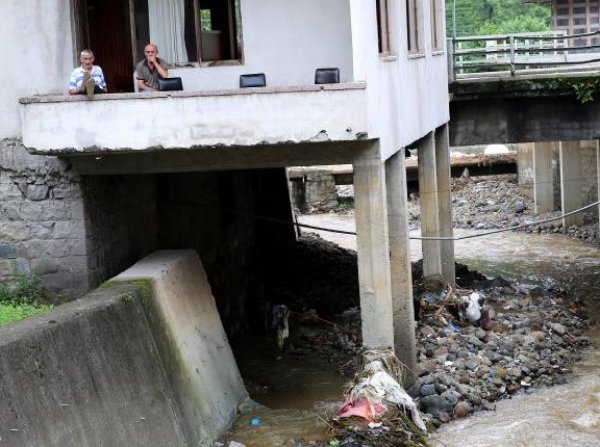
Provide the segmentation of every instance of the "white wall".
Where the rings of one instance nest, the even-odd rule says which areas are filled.
[[[266,74],[268,86],[313,84],[315,68],[324,67],[340,67],[341,82],[352,81],[352,76],[350,15],[348,0],[241,0],[243,36],[244,65],[173,69],[170,74],[183,77],[185,90],[200,90],[218,88],[238,88],[240,74],[262,72]]]
[[[391,57],[381,58],[378,54],[376,25],[375,2],[365,2],[361,0],[350,0],[351,5],[355,80],[367,81],[369,118],[369,136],[380,137],[383,158],[387,158],[403,147],[422,137],[449,120],[449,104],[446,53],[434,54],[432,49],[428,0],[422,0],[424,19],[423,35],[424,41],[424,51],[422,56],[409,56],[406,44],[406,14],[403,2],[388,2],[390,6],[389,17],[391,33]]]
[[[67,91],[70,72],[73,68],[73,51],[72,47],[70,9],[69,0],[0,0],[0,15],[2,22],[0,29],[0,52],[3,62],[0,91],[0,139],[18,137],[20,133],[20,123],[18,98],[43,93],[59,93]]]

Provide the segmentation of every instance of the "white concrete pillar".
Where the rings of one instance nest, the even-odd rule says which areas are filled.
[[[597,184],[597,201],[600,201],[600,140],[596,140],[596,172],[597,178],[596,176]],[[597,207],[598,212],[599,222],[599,227],[600,227],[600,206]],[[600,232],[600,228],[599,228],[599,232]]]
[[[435,134],[436,174],[437,183],[438,219],[440,227],[439,232],[440,236],[449,238],[453,237],[453,231],[450,164],[449,151],[449,138],[448,123],[436,129]],[[440,242],[441,248],[441,259],[442,275],[446,283],[455,286],[456,282],[454,252],[454,240],[445,240]]]
[[[357,156],[353,162],[354,178],[355,212],[360,300],[362,325],[363,345],[368,348],[392,348],[394,344],[393,311],[391,288],[390,252],[389,245],[386,189],[384,165],[380,158],[379,143],[375,142],[367,149]]]
[[[533,149],[533,196],[535,207],[535,212],[538,213],[550,212],[554,210],[554,191],[552,165],[553,154],[557,144],[556,142],[535,142]]]
[[[394,341],[394,348],[396,356],[406,367],[403,377],[403,386],[409,387],[416,381],[417,359],[413,295],[412,286],[412,270],[410,256],[410,248],[407,206],[407,189],[404,150],[401,150],[386,161],[385,168],[387,194],[391,277],[391,285],[393,309]]]
[[[580,141],[563,141],[559,143],[561,188],[561,207],[563,214],[582,207],[582,194],[580,148]],[[583,214],[579,213],[562,219],[565,228],[575,225],[579,225],[583,223]]]
[[[438,198],[437,163],[436,151],[434,137],[434,133],[432,132],[419,141],[417,145],[418,153],[418,164],[419,186],[420,205],[421,233],[422,237],[440,237],[440,231],[439,209]],[[423,262],[423,274],[424,278],[435,276],[442,276],[442,245],[440,240],[425,240],[422,242]]]

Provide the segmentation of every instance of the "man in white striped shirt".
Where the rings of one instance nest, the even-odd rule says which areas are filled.
[[[95,93],[106,93],[106,82],[101,67],[93,64],[94,60],[94,56],[92,51],[88,49],[81,51],[80,58],[81,66],[74,69],[71,75],[69,86],[69,95],[82,94],[86,94],[89,99],[93,99]]]

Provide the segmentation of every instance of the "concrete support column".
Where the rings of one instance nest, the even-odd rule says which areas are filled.
[[[600,141],[596,140],[596,171],[597,179],[596,177],[597,183],[597,201],[600,201]],[[599,227],[600,227],[600,206],[597,207],[598,212],[599,222]],[[600,228],[599,228],[599,232],[600,232]]]
[[[553,180],[552,163],[553,153],[557,143],[555,142],[536,142],[533,148],[533,196],[535,207],[535,212],[540,213],[549,212],[554,210],[554,195]]]
[[[559,143],[561,190],[561,207],[563,214],[582,207],[582,187],[581,174],[580,145],[580,141],[563,141]],[[579,225],[583,223],[583,214],[579,213],[574,215],[563,218],[563,226],[567,228],[573,225]]]
[[[385,171],[387,194],[391,280],[392,301],[393,305],[394,347],[396,356],[406,367],[402,385],[409,388],[416,380],[417,360],[414,311],[412,284],[412,270],[410,258],[409,228],[408,224],[406,175],[404,149],[389,158],[385,165]]]
[[[445,237],[453,237],[452,202],[451,195],[449,145],[449,136],[448,123],[436,129],[435,134],[435,148],[438,210],[439,232],[440,236]],[[441,241],[441,259],[442,275],[446,283],[455,286],[456,280],[454,254],[454,240],[448,240],[446,241]]]
[[[359,284],[362,327],[363,345],[368,348],[390,348],[394,346],[393,309],[392,302],[390,270],[390,257],[385,174],[384,165],[380,158],[379,143],[375,142],[353,160],[354,177],[355,211]]]
[[[435,147],[434,134],[430,133],[417,143],[418,153],[418,163],[419,185],[420,205],[421,233],[423,237],[441,237],[440,230],[437,176],[437,158],[435,152]],[[422,242],[423,260],[423,274],[424,278],[436,276],[442,277],[442,245],[440,240],[425,240]]]

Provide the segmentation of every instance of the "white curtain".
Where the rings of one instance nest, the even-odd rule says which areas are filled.
[[[159,57],[169,63],[188,63],[188,58],[185,45],[184,32],[185,17],[184,0],[148,0],[149,18],[149,29],[151,42],[157,45],[159,50]]]

